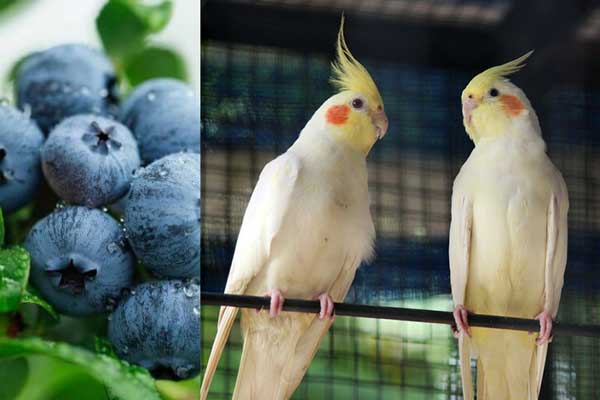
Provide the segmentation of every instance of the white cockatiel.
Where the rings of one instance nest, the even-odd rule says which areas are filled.
[[[308,122],[293,145],[283,154],[266,165],[253,192],[242,223],[225,292],[230,294],[267,295],[271,297],[270,313],[244,309],[241,313],[244,344],[233,398],[241,400],[277,400],[290,398],[307,370],[323,336],[333,321],[333,302],[343,301],[361,262],[372,256],[375,231],[369,208],[366,157],[374,143],[385,134],[388,124],[380,94],[369,73],[350,53],[345,43],[342,22],[337,43],[337,60],[333,65],[333,82],[341,90],[320,107]],[[207,398],[209,386],[237,313],[236,307],[222,307],[216,336],[205,373],[201,391],[202,400]],[[321,315],[281,312],[284,297],[321,300]]]
[[[552,324],[558,310],[566,264],[568,195],[564,180],[547,155],[537,116],[525,94],[505,77],[522,68],[529,53],[513,61],[487,70],[472,79],[462,94],[463,123],[475,147],[456,178],[453,186],[449,252],[452,290],[459,347],[464,399],[473,399],[470,357],[477,357],[477,398],[481,400],[531,400],[538,399]],[[539,319],[541,332],[537,338],[526,332],[468,327],[467,312]]]

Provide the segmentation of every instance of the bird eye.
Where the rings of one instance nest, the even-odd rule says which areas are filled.
[[[352,107],[356,108],[354,109],[359,109],[363,107],[364,103],[362,99],[358,98],[354,98],[352,102]]]
[[[499,91],[495,88],[491,88],[493,89],[490,89],[489,94],[491,97],[495,97],[499,95]]]

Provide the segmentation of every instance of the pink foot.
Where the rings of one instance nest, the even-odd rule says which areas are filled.
[[[462,305],[457,305],[454,310],[453,314],[456,325],[452,327],[454,332],[454,337],[458,338],[461,332],[465,332],[470,338],[471,332],[470,328],[468,324],[468,310]]]
[[[327,293],[323,293],[317,297],[319,299],[321,308],[319,316],[320,319],[324,319],[329,318],[327,319],[335,320],[334,307],[334,302],[332,298]]]
[[[275,317],[279,315],[282,311],[283,303],[284,303],[284,299],[281,293],[278,289],[273,289],[270,294],[266,294],[266,296],[271,298],[270,307],[270,312],[269,310],[270,317]]]
[[[551,341],[552,337],[552,325],[553,321],[549,313],[544,311],[535,317],[535,319],[540,321],[540,329],[539,336],[536,341],[537,345],[542,345]]]

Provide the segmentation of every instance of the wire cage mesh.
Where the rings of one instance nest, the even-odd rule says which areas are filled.
[[[459,94],[472,76],[471,72],[455,68],[424,67],[364,58],[357,54],[379,85],[391,126],[385,138],[375,146],[368,158],[372,213],[377,233],[375,261],[359,270],[346,302],[444,310],[451,310],[447,249],[452,181],[473,147],[462,127]],[[263,165],[290,146],[310,116],[333,91],[328,83],[330,58],[320,53],[220,41],[202,40],[202,290],[220,292],[224,287],[244,211]],[[319,351],[293,399],[462,399],[456,342],[448,326],[339,317],[323,341]],[[562,84],[548,89],[546,95],[531,99],[540,119],[550,157],[562,172],[568,185],[570,198],[568,263],[558,320],[567,322],[600,323],[600,271],[600,156],[600,91],[576,85]],[[550,347],[541,399],[592,399],[600,396],[600,342],[597,338],[555,337]],[[236,325],[220,362],[209,399],[231,399],[241,352],[241,335]],[[216,331],[217,307],[202,307],[202,345],[204,366]]]

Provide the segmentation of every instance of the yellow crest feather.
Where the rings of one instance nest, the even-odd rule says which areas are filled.
[[[342,15],[341,23],[338,35],[336,52],[338,57],[332,64],[332,74],[331,83],[338,88],[340,92],[346,90],[361,93],[372,101],[378,102],[383,108],[383,102],[376,85],[368,71],[351,53],[345,41],[344,34],[344,16]]]
[[[482,72],[474,77],[466,88],[484,87],[484,88],[503,78],[505,78],[521,69],[527,64],[523,63],[530,57],[533,52],[532,50],[514,60],[508,62],[501,65],[492,67]]]

